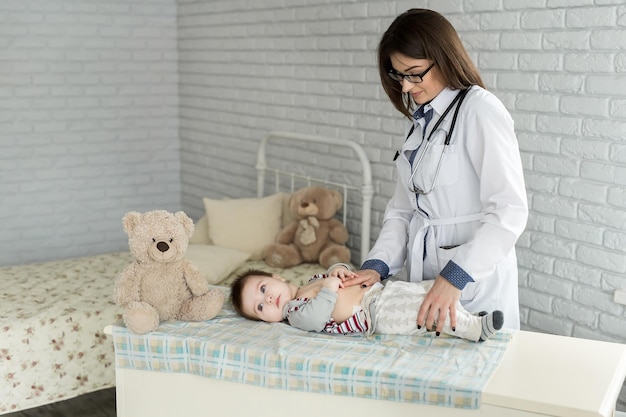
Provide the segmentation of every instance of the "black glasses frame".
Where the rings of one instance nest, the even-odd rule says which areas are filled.
[[[433,68],[435,64],[433,63],[426,69],[422,72],[417,74],[404,74],[400,73],[393,68],[390,68],[387,72],[388,76],[394,81],[401,82],[405,80],[411,83],[416,84],[423,82],[423,77]]]

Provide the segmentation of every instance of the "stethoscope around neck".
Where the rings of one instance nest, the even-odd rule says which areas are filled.
[[[435,124],[427,138],[423,149],[414,165],[408,181],[408,188],[410,192],[425,195],[430,193],[434,188],[439,175],[445,153],[451,139],[461,105],[467,93],[471,87],[469,87],[459,92]],[[413,180],[416,173],[420,167],[425,156],[431,144],[431,137],[457,102],[458,104],[453,115],[452,121],[444,143],[444,147],[438,162],[431,187],[427,190],[422,189],[414,184]],[[414,125],[407,136],[408,140],[414,129]]]

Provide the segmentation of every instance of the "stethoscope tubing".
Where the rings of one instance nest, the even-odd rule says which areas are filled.
[[[451,137],[454,130],[461,105],[471,87],[468,87],[458,93],[454,99],[446,109],[434,126],[426,139],[426,143],[415,164],[408,181],[408,187],[411,192],[423,195],[429,194],[434,189],[442,164],[443,158],[450,143]],[[416,173],[421,165],[422,161],[430,146],[432,137],[434,133],[457,102],[459,103],[456,107],[451,124],[444,143],[444,147],[436,168],[432,186],[427,192],[414,185],[413,180]],[[413,130],[412,128],[407,138],[412,134]]]

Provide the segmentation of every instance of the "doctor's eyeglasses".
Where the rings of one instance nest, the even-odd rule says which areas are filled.
[[[416,74],[403,74],[397,71],[393,68],[388,69],[387,73],[389,77],[393,80],[400,82],[406,80],[411,83],[415,84],[423,82],[423,77],[432,69],[435,64],[433,62],[427,69],[420,73]]]

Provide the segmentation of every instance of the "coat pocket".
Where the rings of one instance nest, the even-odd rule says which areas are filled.
[[[441,271],[454,256],[458,249],[458,245],[453,245],[451,246],[441,246],[437,248],[437,259],[439,271]]]

